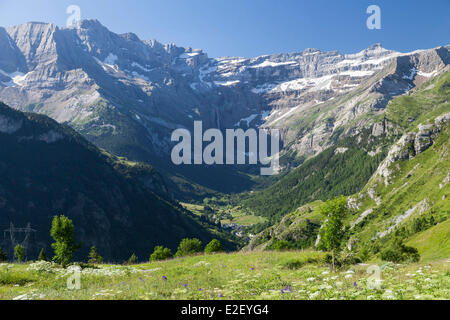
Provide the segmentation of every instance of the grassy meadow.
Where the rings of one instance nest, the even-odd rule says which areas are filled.
[[[392,299],[450,299],[450,259],[413,264],[397,264],[373,261],[369,264],[362,264],[344,267],[336,272],[330,272],[329,268],[323,261],[325,253],[310,251],[267,252],[263,252],[199,255],[156,262],[131,265],[114,265],[104,264],[91,268],[83,268],[73,265],[63,269],[52,263],[43,261],[19,264],[4,263],[0,265],[0,299],[26,300],[31,299],[77,299],[88,300],[111,299],[246,299],[269,300],[275,299],[296,300],[330,299],[345,300]],[[69,278],[73,278],[78,272],[80,289],[69,289],[67,283]],[[378,276],[381,281],[372,281]]]

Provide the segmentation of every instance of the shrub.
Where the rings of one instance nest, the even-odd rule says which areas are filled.
[[[19,244],[18,243],[14,249],[14,256],[19,263],[23,262],[25,258],[25,252],[23,246],[22,246]]]
[[[417,262],[421,259],[417,249],[413,247],[406,246],[401,238],[395,237],[390,246],[383,250],[381,252],[380,256],[382,260],[386,261],[390,261],[395,263],[404,262]]]
[[[72,264],[78,266],[82,269],[98,269],[100,268],[96,266],[96,265],[88,263],[81,262],[77,262]]]
[[[395,263],[401,262],[402,258],[401,252],[392,248],[387,248],[383,250],[382,251],[380,256],[382,260],[386,261],[397,262]]]
[[[165,260],[173,257],[172,251],[168,248],[166,248],[162,246],[157,246],[154,249],[154,251],[151,255],[149,260],[152,261]]]
[[[0,262],[3,262],[8,260],[7,254],[4,252],[3,251],[1,247],[0,248]]]
[[[308,264],[315,264],[320,262],[320,259],[319,259],[315,257],[308,257],[305,259],[297,259],[289,260],[283,263],[282,264],[282,265],[284,268],[292,270],[299,269],[304,266]]]
[[[301,260],[289,260],[282,264],[283,267],[287,269],[293,270],[298,269],[304,266],[305,264],[305,262]]]
[[[268,247],[269,250],[283,251],[293,249],[294,246],[288,241],[284,240],[276,240],[269,246]]]
[[[362,262],[362,261],[359,257],[354,254],[350,252],[344,252],[346,253],[341,253],[339,257],[339,262],[340,260],[341,265],[352,265],[357,264]]]
[[[413,247],[408,246],[404,246],[403,248],[404,258],[405,256],[404,261],[409,262],[419,262],[420,260],[420,255],[417,249]]]
[[[127,264],[137,264],[138,262],[138,257],[133,253],[127,262]]]
[[[324,264],[331,265],[333,261],[333,256],[329,253],[328,253],[323,257],[322,261]],[[340,258],[335,256],[334,258],[335,268],[340,268],[342,265],[342,261],[339,259]]]
[[[372,251],[371,248],[367,247],[368,246],[363,246],[359,252],[359,255],[358,255],[362,262],[368,261],[370,259]]]
[[[223,248],[219,240],[215,239],[213,239],[210,243],[209,242],[205,248],[204,252],[207,253],[223,252]]]
[[[39,261],[48,261],[47,256],[46,256],[44,248],[42,248],[37,259]]]
[[[97,251],[96,247],[94,246],[92,246],[88,257],[89,257],[88,262],[90,264],[98,264],[103,262],[103,257],[101,257]]]
[[[9,271],[0,270],[0,285],[16,285],[23,286],[28,283],[31,282],[35,282],[37,279],[29,274],[24,274],[23,272]]]
[[[420,217],[415,219],[413,222],[411,229],[412,233],[417,233],[427,229],[435,225],[435,220],[433,215],[431,214],[428,216]]]
[[[180,243],[177,251],[176,254],[177,257],[189,255],[197,253],[202,252],[202,243],[199,239],[193,238],[194,239],[184,238]]]

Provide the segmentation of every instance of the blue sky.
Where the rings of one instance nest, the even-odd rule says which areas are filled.
[[[346,0],[338,1],[314,0],[308,1],[294,0],[124,0],[0,0],[0,26],[6,26],[19,24],[30,21],[50,22],[64,27],[68,16],[66,9],[70,4],[79,5],[82,19],[95,18],[115,33],[134,32],[142,39],[156,39],[164,43],[174,43],[178,45],[204,49],[211,57],[224,56],[241,56],[248,57],[273,53],[301,51],[306,48],[317,48],[324,51],[337,50],[343,53],[356,52],[374,43],[380,42],[384,47],[404,52],[450,44],[450,0],[421,1],[417,0]],[[369,16],[366,12],[367,7],[373,4],[381,8],[381,30],[369,30],[366,26],[366,21]]]

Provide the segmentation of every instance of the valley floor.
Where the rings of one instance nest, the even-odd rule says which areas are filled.
[[[323,263],[324,253],[308,251],[271,252],[265,252],[201,255],[165,261],[126,266],[118,265],[101,265],[96,269],[86,268],[77,272],[79,267],[72,266],[66,269],[59,268],[52,263],[42,261],[22,264],[0,264],[0,299],[137,299],[256,299],[265,300],[275,299],[298,300],[323,299],[355,300],[378,299],[450,299],[450,258],[425,263],[407,264],[378,263],[353,265],[333,273]],[[75,286],[78,273],[80,289],[69,289],[67,283],[72,280],[71,287]],[[379,276],[382,282],[371,281]]]

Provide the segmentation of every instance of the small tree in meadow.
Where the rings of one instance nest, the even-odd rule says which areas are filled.
[[[40,252],[37,260],[40,261],[48,261],[48,259],[45,253],[45,251],[43,247]]]
[[[138,262],[138,257],[133,253],[127,262],[127,264],[137,264]]]
[[[189,255],[197,253],[202,252],[203,246],[202,248],[202,243],[199,239],[195,238],[192,239],[186,238],[180,242],[176,255],[177,257]]]
[[[19,244],[18,243],[14,249],[14,256],[16,260],[20,263],[24,261],[25,257],[25,251],[22,245]]]
[[[95,246],[92,246],[88,256],[88,262],[91,264],[99,264],[103,262],[103,257],[101,257],[97,250]]]
[[[168,248],[166,248],[162,246],[157,246],[154,248],[154,252],[153,252],[150,257],[150,261],[152,261],[165,260],[173,257],[172,251]]]
[[[51,245],[55,252],[55,256],[53,258],[54,261],[64,266],[66,266],[70,263],[73,258],[73,253],[81,246],[75,244],[74,239],[74,226],[72,220],[63,215],[59,216],[54,216],[52,223],[51,229],[50,233],[53,238],[56,241]]]
[[[213,239],[210,243],[209,242],[205,248],[204,252],[207,253],[223,252],[223,248],[219,240],[215,239]]]
[[[0,262],[4,262],[8,260],[7,254],[3,251],[1,247],[0,248]]]
[[[332,257],[331,268],[334,272],[335,268],[335,257],[337,252],[340,248],[342,240],[344,236],[343,219],[348,211],[346,198],[341,196],[328,201],[320,208],[320,212],[326,217],[326,220],[320,231],[320,239],[321,243],[327,250],[331,252]]]

